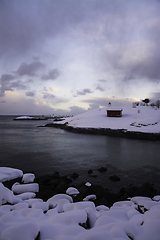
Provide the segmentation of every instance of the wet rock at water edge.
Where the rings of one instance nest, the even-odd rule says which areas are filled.
[[[95,174],[91,174],[90,177],[95,178],[98,176]]]
[[[118,176],[114,175],[113,175],[109,177],[109,179],[116,182],[116,181],[120,181],[120,178]]]
[[[106,167],[102,167],[97,170],[100,172],[106,172],[107,170],[107,168]]]
[[[72,177],[74,179],[79,177],[79,174],[77,173],[72,173],[71,175],[71,179]]]
[[[90,168],[88,171],[89,174],[92,174],[93,172],[92,168],[91,170]]]

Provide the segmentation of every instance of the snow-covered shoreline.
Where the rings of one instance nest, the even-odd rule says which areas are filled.
[[[137,240],[158,240],[160,235],[160,195],[156,195],[153,197],[135,196],[123,201],[116,202],[110,207],[103,205],[95,205],[93,201],[97,195],[91,194],[83,200],[75,203],[73,199],[81,193],[74,187],[69,187],[64,195],[64,193],[54,195],[45,201],[39,198],[35,198],[35,195],[38,189],[34,182],[34,175],[30,173],[25,174],[20,170],[2,167],[4,168],[0,168],[0,177],[2,172],[4,177],[1,177],[1,182],[18,177],[22,178],[23,183],[18,184],[14,184],[10,190],[1,183],[0,184],[0,239],[3,240],[47,240],[51,239],[62,240],[122,240],[128,240],[132,239]],[[85,184],[85,188],[91,189],[92,185],[89,182]]]
[[[64,120],[59,123],[55,122],[47,124],[46,127],[56,127],[64,129],[70,131],[80,133],[94,134],[105,135],[120,137],[151,140],[160,140],[160,113],[159,109],[156,109],[149,106],[142,106],[137,108],[125,107],[123,108],[123,112],[122,117],[107,117],[106,110],[105,108],[98,109],[92,110],[68,119]]]

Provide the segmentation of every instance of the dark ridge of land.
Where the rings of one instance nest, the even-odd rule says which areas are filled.
[[[68,126],[66,122],[65,124],[50,123],[48,124],[47,124],[43,127],[51,127],[63,129],[71,132],[78,133],[88,134],[101,135],[112,136],[117,137],[130,138],[135,139],[150,140],[159,141],[160,139],[160,133],[150,133],[142,132],[136,131],[138,132],[132,131],[128,131],[125,129],[119,129],[101,128],[85,128]]]

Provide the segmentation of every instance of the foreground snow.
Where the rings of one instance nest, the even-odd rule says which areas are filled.
[[[102,205],[95,207],[94,203],[87,200],[92,198],[86,196],[85,201],[73,203],[72,194],[79,194],[79,192],[74,188],[67,189],[66,194],[56,194],[45,202],[40,199],[36,199],[34,192],[38,189],[27,187],[25,185],[29,185],[27,180],[27,184],[22,184],[21,189],[23,193],[15,196],[12,191],[8,189],[0,182],[0,240],[34,240],[38,235],[40,240],[52,240],[50,239],[63,240],[128,240],[132,239],[137,240],[158,240],[160,235],[160,196],[156,196],[152,199],[145,197],[134,197],[127,201],[116,202],[111,208]],[[8,175],[8,180],[12,179],[15,169],[8,168],[11,178]],[[0,176],[4,169],[0,168]],[[33,175],[27,175],[27,179],[29,178]],[[30,186],[34,186],[32,182]],[[29,192],[32,188],[33,192]],[[90,184],[85,185],[90,187]]]
[[[88,111],[71,118],[69,118],[61,122],[61,124],[67,123],[68,126],[86,128],[102,128],[121,129],[125,129],[128,131],[140,132],[159,133],[160,131],[160,110],[149,106],[140,106],[135,108],[129,107],[124,107],[123,106],[122,117],[107,117],[107,115],[106,108],[97,109]]]

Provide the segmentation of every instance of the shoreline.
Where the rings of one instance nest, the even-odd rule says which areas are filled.
[[[50,123],[43,126],[37,126],[40,127],[51,127],[63,129],[72,132],[77,133],[88,134],[99,135],[103,135],[115,137],[119,137],[136,139],[149,140],[156,141],[160,141],[160,133],[149,133],[137,131],[138,132],[132,131],[128,131],[125,129],[120,129],[102,128],[85,128],[77,127],[75,128],[71,126],[68,126],[66,122],[65,124]]]
[[[143,172],[141,176],[145,181],[137,181],[139,173],[138,171],[136,177],[135,172],[131,173],[130,178],[131,176],[130,183],[128,178],[124,179],[125,177],[117,172],[109,172],[109,168],[102,167],[98,169],[99,175],[95,177],[95,172],[90,169],[88,171],[88,178],[81,180],[79,179],[80,177],[79,173],[75,172],[67,175],[62,175],[58,172],[54,172],[53,174],[47,174],[39,176],[35,176],[34,183],[38,183],[39,187],[39,192],[36,193],[36,198],[46,201],[55,195],[60,194],[66,194],[66,190],[70,187],[76,188],[80,193],[72,198],[74,202],[81,202],[85,198],[90,195],[95,195],[97,199],[91,199],[97,207],[99,205],[104,205],[110,207],[116,202],[123,201],[127,200],[135,196],[140,196],[152,198],[157,195],[160,195],[160,189],[157,184],[153,181],[150,180],[154,178],[158,180],[159,172],[153,176],[149,178],[144,178]],[[21,177],[3,182],[4,186],[10,189],[16,181],[23,185]],[[106,184],[100,184],[98,180],[104,180]],[[136,179],[136,182],[133,182],[134,175]],[[86,182],[90,184],[90,186],[86,186]],[[109,178],[107,183],[106,178]]]

